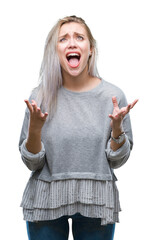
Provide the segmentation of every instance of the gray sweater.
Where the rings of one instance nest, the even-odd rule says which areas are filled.
[[[100,84],[92,90],[84,92],[76,92],[68,90],[62,86],[58,92],[57,110],[52,120],[46,122],[43,127],[42,132],[42,148],[40,152],[36,154],[29,153],[26,148],[25,145],[28,133],[29,119],[29,112],[27,108],[26,111],[20,138],[19,147],[23,161],[32,172],[34,178],[37,179],[48,182],[55,180],[78,179],[109,180],[115,180],[113,169],[122,166],[128,159],[133,144],[131,127],[129,114],[126,115],[123,121],[123,128],[126,135],[126,142],[121,148],[114,152],[110,147],[111,135],[110,119],[108,115],[113,112],[112,96],[116,96],[120,108],[127,105],[127,102],[124,93],[119,88],[108,82],[102,79]],[[31,96],[30,100],[35,97]]]

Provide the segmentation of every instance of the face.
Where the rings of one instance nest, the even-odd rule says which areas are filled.
[[[59,34],[57,46],[57,50],[62,70],[63,78],[65,73],[71,76],[78,76],[84,71],[88,71],[88,63],[89,57],[91,54],[91,49],[89,40],[85,29],[81,24],[73,22],[69,23],[67,23],[62,25],[60,29]]]

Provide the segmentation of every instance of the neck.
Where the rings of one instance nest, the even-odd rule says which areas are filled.
[[[63,78],[63,85],[64,87],[69,89],[71,90],[78,91],[84,89],[88,86],[89,86],[90,81],[92,77],[93,76],[90,76],[87,70],[88,69],[84,69],[84,71],[78,76],[72,76],[65,72],[62,72]]]

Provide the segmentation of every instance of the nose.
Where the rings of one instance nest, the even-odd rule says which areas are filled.
[[[69,39],[69,48],[76,48],[77,47],[75,39],[72,37]]]

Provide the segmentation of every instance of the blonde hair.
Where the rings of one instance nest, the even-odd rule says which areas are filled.
[[[84,26],[87,32],[88,37],[90,44],[91,49],[92,47],[92,54],[89,58],[88,69],[89,75],[93,76],[94,77],[99,77],[96,64],[97,52],[96,42],[92,35],[92,34],[89,28],[83,19],[75,16],[69,16],[59,20],[54,26],[49,33],[47,37],[45,45],[43,58],[40,71],[39,81],[39,85],[37,89],[37,98],[36,100],[38,104],[43,110],[43,111],[47,111],[49,114],[49,118],[53,118],[52,117],[56,110],[57,98],[58,89],[62,86],[62,77],[61,68],[57,51],[56,46],[57,48],[58,37],[59,31],[62,25],[71,22],[75,22],[80,24]]]

